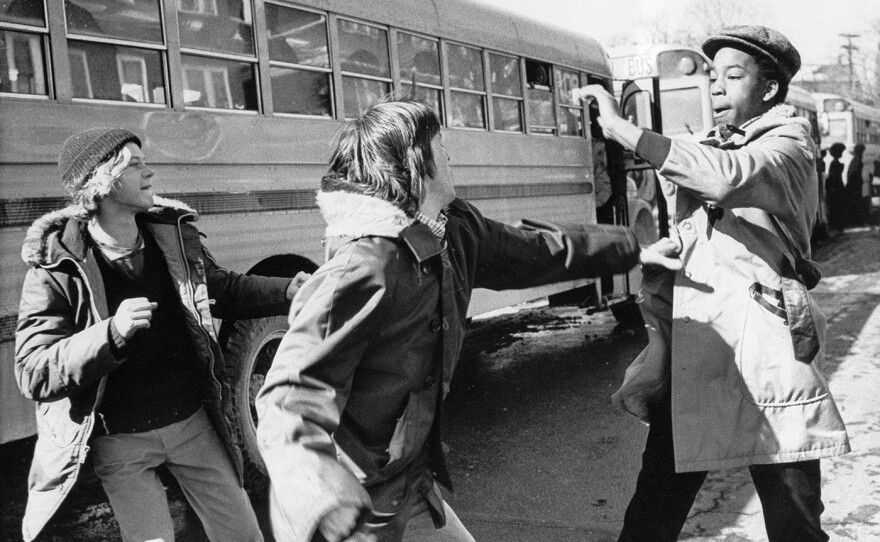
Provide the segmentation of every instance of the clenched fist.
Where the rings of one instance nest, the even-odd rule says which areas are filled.
[[[144,297],[138,297],[136,298],[129,298],[122,301],[113,317],[113,322],[117,330],[122,337],[127,340],[131,338],[138,330],[149,328],[151,324],[152,313],[157,308],[158,304],[150,301]]]

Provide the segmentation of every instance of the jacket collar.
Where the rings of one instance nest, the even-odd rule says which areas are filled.
[[[48,213],[35,221],[27,231],[20,255],[26,264],[33,266],[53,264],[66,257],[74,258],[78,261],[83,261],[90,246],[89,236],[86,231],[88,220],[87,214],[78,206],[72,205],[65,208]],[[181,219],[192,221],[199,219],[196,211],[180,201],[156,196],[154,200],[154,207],[138,216],[139,220],[150,223],[167,224],[175,224]]]
[[[379,198],[363,194],[343,187],[351,183],[329,182],[326,178],[322,183],[322,189],[317,193],[316,202],[327,224],[325,238],[341,237],[346,238],[378,237],[401,238],[419,262],[440,254],[444,248],[444,244],[432,234],[428,226],[416,221],[397,206]]]
[[[809,132],[809,125],[807,120],[797,116],[796,110],[793,106],[786,104],[778,104],[765,113],[746,122],[741,127],[737,128],[725,139],[720,132],[718,127],[712,128],[706,135],[704,143],[723,148],[739,148],[758,138],[771,129],[786,125],[803,124]]]

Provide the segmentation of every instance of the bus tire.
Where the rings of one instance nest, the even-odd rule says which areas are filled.
[[[257,496],[265,495],[268,484],[266,469],[257,445],[256,428],[258,420],[254,403],[256,395],[263,384],[266,373],[271,366],[277,348],[288,327],[287,316],[276,316],[270,318],[239,320],[233,322],[226,341],[224,356],[227,366],[237,368],[237,380],[233,383],[231,400],[237,432],[240,436],[241,451],[244,463],[244,478],[245,488],[249,494]]]

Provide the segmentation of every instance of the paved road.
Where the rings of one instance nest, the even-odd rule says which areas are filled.
[[[447,438],[456,486],[452,504],[479,542],[588,541],[615,541],[634,484],[646,428],[636,421],[613,410],[608,400],[629,361],[645,342],[645,336],[615,336],[608,315],[585,316],[574,310],[545,309],[492,324],[514,334],[520,340],[501,348],[466,352],[465,367],[448,401]],[[875,232],[849,232],[816,253],[825,266],[825,278],[814,292],[829,321],[826,370],[849,430],[854,451],[847,456],[823,461],[824,523],[833,540],[880,541],[880,355],[880,237]],[[746,469],[712,473],[702,489],[680,540],[740,542],[766,541],[761,509]]]

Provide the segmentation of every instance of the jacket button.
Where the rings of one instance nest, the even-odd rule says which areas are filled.
[[[432,333],[436,333],[441,329],[442,323],[440,318],[434,318],[430,323],[430,330]]]
[[[692,228],[692,224],[689,222],[686,221],[681,223],[682,228],[686,230],[690,230]]]
[[[688,316],[684,316],[682,319],[683,322],[685,323],[689,323],[691,322],[691,318]]]
[[[423,385],[424,389],[428,390],[433,388],[436,384],[436,380],[434,376],[430,375],[424,379]]]
[[[421,272],[424,274],[428,274],[430,271],[429,266],[425,264],[421,266]]]

